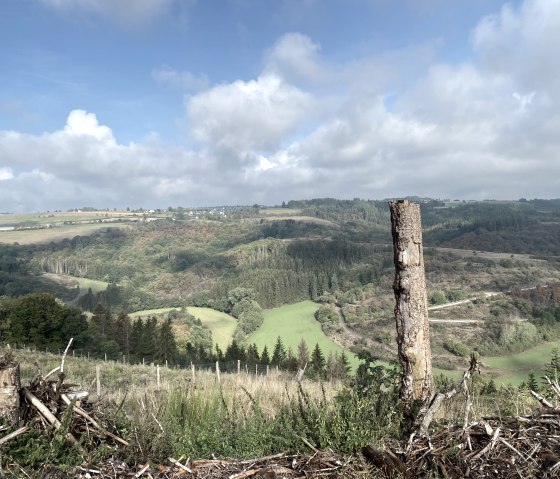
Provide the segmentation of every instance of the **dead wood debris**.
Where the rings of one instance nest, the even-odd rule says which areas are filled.
[[[21,403],[20,428],[0,438],[0,447],[20,435],[24,435],[30,431],[42,430],[47,438],[52,439],[52,435],[56,432],[64,435],[68,442],[70,447],[75,447],[85,459],[89,454],[102,444],[115,447],[128,446],[128,442],[121,438],[108,418],[101,403],[92,403],[87,401],[88,392],[84,391],[78,391],[74,389],[75,385],[64,383],[64,359],[71,340],[63,356],[61,365],[43,377],[40,366],[36,364],[37,373],[30,383],[20,389]],[[0,361],[0,366],[7,364],[9,357],[1,356]]]
[[[343,478],[354,479],[379,478],[384,477],[360,455],[343,455],[334,453],[330,451],[319,451],[311,455],[298,454],[292,455],[283,453],[249,460],[189,460],[169,458],[169,463],[164,465],[141,465],[132,468],[123,463],[115,461],[110,461],[93,469],[80,468],[68,476],[80,479],[137,478],[170,479],[247,479],[296,479],[317,478],[326,479]]]
[[[399,448],[378,450],[370,446],[363,449],[364,456],[388,477],[403,478],[506,478],[543,479],[560,477],[560,409],[556,407],[548,400],[533,392],[533,397],[539,401],[542,407],[529,416],[514,416],[484,417],[479,421],[461,424],[437,425],[431,434],[420,424],[417,431],[406,444],[401,444]],[[556,400],[560,400],[560,386],[558,382],[549,380],[550,387],[556,396]],[[467,393],[465,402],[471,401]]]

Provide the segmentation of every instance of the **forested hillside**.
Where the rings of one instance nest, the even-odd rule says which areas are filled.
[[[47,292],[84,311],[110,310],[114,315],[153,308],[197,306],[208,307],[228,313],[238,320],[235,338],[240,342],[262,323],[262,310],[308,299],[324,304],[317,317],[326,333],[354,352],[366,348],[386,357],[394,351],[392,315],[393,301],[392,291],[393,263],[389,213],[386,201],[317,199],[304,201],[289,201],[284,208],[236,208],[233,214],[195,218],[182,209],[122,228],[105,228],[89,236],[77,236],[57,242],[0,246],[0,295],[16,298],[34,292]],[[557,261],[560,254],[560,201],[468,202],[416,199],[421,202],[429,299],[432,304],[474,297],[487,291],[501,292],[551,284],[560,280]],[[527,347],[556,334],[556,311],[539,305],[535,300],[510,295],[470,304],[471,310],[462,312],[469,321],[481,320],[477,327],[433,324],[435,353],[447,357],[466,350],[461,344],[479,344],[486,352],[514,350],[517,343]],[[107,284],[107,289],[99,291],[67,287],[66,278],[86,278]],[[510,332],[512,326],[524,340],[513,341]],[[529,321],[525,326],[511,325],[516,318]],[[113,345],[112,350],[121,351],[124,345]]]

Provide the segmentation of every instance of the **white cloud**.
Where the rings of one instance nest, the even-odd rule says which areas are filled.
[[[264,54],[263,71],[253,79],[217,85],[185,98],[187,131],[196,146],[193,150],[168,149],[155,139],[127,145],[119,144],[110,128],[100,123],[94,114],[78,110],[70,114],[65,128],[38,136],[0,131],[0,202],[10,205],[91,204],[102,206],[239,203],[278,203],[285,199],[326,196],[379,198],[415,194],[439,197],[485,198],[557,197],[560,174],[560,91],[555,46],[560,44],[559,1],[527,0],[519,8],[507,7],[476,25],[472,34],[473,60],[453,64],[433,61],[434,46],[425,45],[342,64],[327,63],[318,44],[301,34],[285,34]],[[187,88],[200,77],[165,68],[153,72],[156,80]]]
[[[559,98],[558,86],[560,79],[560,64],[555,60],[558,54],[557,47],[560,43],[560,2],[556,0],[527,0],[517,9],[507,4],[496,14],[488,16],[479,23],[473,33],[473,46],[480,59],[485,70],[497,72],[510,76],[523,89],[529,91],[545,92],[549,95]]]
[[[289,33],[282,36],[265,55],[265,72],[272,74],[292,83],[322,83],[330,80],[331,73],[324,65],[320,56],[320,45],[314,42],[308,37],[299,33]]]
[[[190,130],[193,137],[215,150],[234,150],[241,154],[250,150],[269,150],[275,148],[301,125],[316,108],[312,96],[289,84],[284,83],[278,76],[267,74],[248,82],[239,81],[229,84],[219,85],[207,91],[187,99],[187,114],[190,124]]]
[[[95,114],[80,110],[74,110],[68,115],[67,123],[64,129],[64,134],[71,136],[89,136],[101,141],[105,141],[114,145],[114,139],[112,131],[109,127],[103,125],[99,125]]]
[[[0,170],[0,181],[13,179],[14,177],[12,169],[8,167],[1,167]]]
[[[100,206],[124,206],[128,204],[149,206],[150,202],[167,198],[166,204],[180,204],[186,195],[197,194],[204,183],[201,179],[213,172],[212,164],[194,152],[160,148],[142,144],[121,145],[115,139],[110,128],[97,122],[96,115],[80,110],[70,112],[65,127],[55,132],[38,135],[32,135],[9,131],[0,131],[0,157],[7,166],[0,165],[0,178],[4,179],[0,195],[0,200],[9,210],[30,209],[51,209],[88,204]]]

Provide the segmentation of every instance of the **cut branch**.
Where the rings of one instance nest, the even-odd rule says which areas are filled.
[[[40,412],[42,416],[58,430],[62,427],[61,423],[51,411],[35,396],[26,388],[23,388],[24,395],[31,404]],[[82,452],[83,451],[77,440],[71,433],[67,433],[66,437],[69,442],[76,447]]]

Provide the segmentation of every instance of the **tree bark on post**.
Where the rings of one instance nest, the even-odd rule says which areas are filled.
[[[0,417],[8,420],[12,425],[16,426],[20,418],[20,397],[19,395],[21,386],[20,381],[20,368],[19,364],[11,359],[11,352],[9,349],[6,354],[0,358]]]
[[[419,205],[405,200],[389,201],[391,216],[394,256],[395,276],[393,287],[396,301],[395,311],[399,360],[403,368],[403,375],[400,396],[403,403],[405,424],[412,427],[416,406],[431,398],[433,381],[425,279],[420,211]]]

